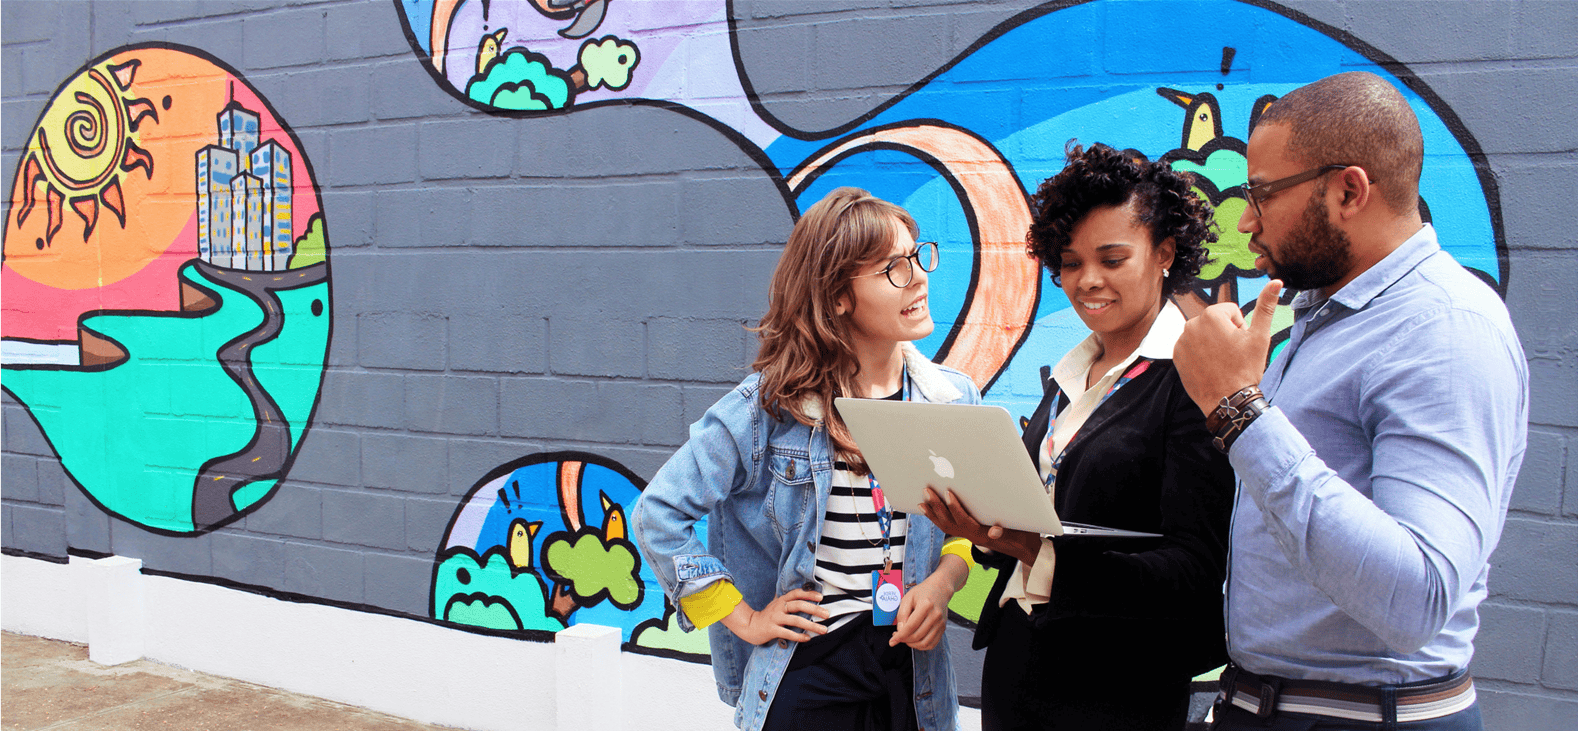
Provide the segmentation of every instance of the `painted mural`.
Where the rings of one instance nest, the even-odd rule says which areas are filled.
[[[1429,157],[1421,185],[1421,208],[1448,236],[1443,244],[1465,265],[1499,288],[1505,277],[1505,260],[1492,184],[1477,163],[1478,151],[1424,87],[1402,67],[1355,39],[1267,3],[1206,0],[1173,4],[1166,13],[1131,2],[1051,3],[1008,20],[932,75],[863,116],[824,132],[798,130],[776,118],[750,90],[750,68],[738,66],[731,5],[723,0],[675,2],[560,2],[545,0],[398,0],[396,4],[414,49],[441,86],[476,108],[524,117],[598,104],[648,102],[684,106],[726,130],[786,186],[785,206],[794,212],[839,185],[857,185],[905,206],[943,250],[943,267],[931,277],[930,300],[939,328],[919,345],[936,359],[972,375],[990,402],[1026,418],[1041,396],[1041,371],[1086,335],[1064,296],[1045,296],[1051,279],[1023,255],[1028,191],[1061,168],[1066,142],[1104,142],[1191,173],[1201,194],[1215,203],[1222,236],[1197,290],[1177,297],[1189,314],[1220,300],[1247,306],[1264,281],[1235,226],[1244,206],[1245,140],[1261,109],[1292,88],[1340,70],[1369,69],[1402,87],[1422,122]],[[537,76],[481,87],[513,54]],[[522,107],[488,90],[529,88],[555,103]],[[604,44],[623,49],[617,74],[588,61]],[[1292,317],[1285,307],[1277,315],[1280,341]],[[590,85],[592,78],[615,78],[619,84]]]
[[[1371,70],[1401,87],[1422,121],[1427,155],[1419,205],[1456,259],[1505,292],[1506,264],[1495,188],[1477,146],[1420,80],[1361,41],[1266,2],[1183,0],[1165,6],[1113,0],[1051,3],[1008,19],[934,72],[855,118],[804,131],[772,115],[741,64],[731,2],[723,0],[394,0],[417,60],[458,103],[530,125],[534,118],[595,106],[651,104],[682,111],[721,130],[781,185],[785,209],[793,214],[839,185],[857,185],[906,207],[944,255],[931,279],[930,305],[939,327],[918,345],[932,357],[970,374],[990,402],[1024,419],[1039,401],[1046,371],[1087,332],[1066,300],[1024,252],[1028,191],[1063,167],[1065,144],[1102,142],[1186,171],[1214,205],[1222,236],[1196,290],[1176,296],[1189,314],[1217,301],[1250,306],[1263,281],[1235,228],[1244,203],[1245,141],[1264,106],[1301,84],[1343,70]],[[21,150],[6,217],[0,287],[3,387],[34,419],[75,484],[104,511],[151,531],[185,536],[212,530],[262,506],[287,474],[317,404],[332,328],[327,232],[313,169],[294,133],[245,79],[206,52],[164,44],[122,47],[91,61],[57,88]],[[628,648],[696,659],[708,654],[706,634],[678,632],[671,607],[626,534],[625,517],[645,483],[622,465],[593,453],[560,452],[525,456],[485,474],[459,503],[434,556],[428,616],[455,626],[535,638],[581,622],[621,627]],[[957,622],[973,623],[993,574],[979,569],[951,605]],[[1284,306],[1273,329],[1292,321]]]
[[[331,308],[326,230],[312,170],[295,137],[258,93],[224,64],[196,49],[149,45],[120,48],[94,60],[60,86],[34,127],[16,172],[4,234],[2,321],[4,389],[28,409],[76,485],[104,510],[149,530],[179,534],[202,532],[231,521],[265,501],[288,470],[317,401],[330,337]]]
[[[621,628],[626,646],[654,653],[700,658],[709,654],[706,632],[681,632],[673,621],[674,610],[627,533],[627,515],[646,483],[620,464],[596,455],[573,451],[531,455],[501,466],[483,477],[464,498],[445,531],[435,563],[430,606],[432,618],[452,624],[530,636],[585,622]],[[697,526],[705,541],[705,520]]]
[[[1361,41],[1268,2],[1201,0],[1168,4],[1166,13],[1142,2],[1050,3],[1006,21],[936,72],[862,116],[823,132],[800,130],[776,118],[751,91],[750,68],[739,66],[731,3],[520,0],[396,0],[412,46],[439,84],[472,107],[523,118],[597,104],[651,102],[691,109],[731,136],[784,185],[786,207],[793,213],[840,185],[856,185],[904,206],[943,251],[943,265],[931,277],[930,304],[939,328],[919,344],[924,352],[973,376],[988,402],[1006,407],[1024,423],[1039,400],[1049,367],[1088,333],[1067,301],[1024,252],[1029,190],[1062,168],[1066,143],[1105,143],[1189,173],[1199,194],[1214,203],[1221,236],[1195,290],[1174,297],[1188,315],[1216,302],[1236,302],[1248,312],[1265,281],[1235,226],[1245,206],[1246,140],[1261,111],[1284,92],[1335,72],[1362,69],[1379,74],[1401,88],[1421,121],[1428,156],[1421,185],[1420,211],[1444,233],[1443,244],[1462,264],[1505,293],[1506,260],[1495,191],[1477,147],[1423,83]],[[979,569],[951,604],[956,622],[973,623],[993,573]],[[1293,315],[1285,303],[1276,313],[1274,344],[1284,342]]]

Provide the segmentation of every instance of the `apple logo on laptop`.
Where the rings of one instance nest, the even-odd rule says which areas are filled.
[[[927,450],[931,456],[929,458],[934,465],[934,469],[937,475],[946,479],[950,479],[954,478],[954,469],[950,462],[945,458],[937,456],[933,450]]]

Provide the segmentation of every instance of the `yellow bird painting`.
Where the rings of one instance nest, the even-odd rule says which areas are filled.
[[[610,542],[615,539],[621,539],[626,538],[626,531],[625,516],[621,506],[610,500],[606,494],[600,492],[601,502],[604,511],[603,530],[605,543]]]
[[[533,538],[542,525],[542,521],[536,521],[528,522],[522,519],[515,519],[510,525],[507,543],[507,557],[511,565],[518,570],[524,570],[531,569],[533,565]]]
[[[487,68],[500,54],[508,32],[508,28],[501,28],[493,33],[483,35],[478,46],[476,57],[476,74],[481,75],[485,74]]]
[[[1208,143],[1224,135],[1219,103],[1213,95],[1207,92],[1192,94],[1174,89],[1162,87],[1157,89],[1158,95],[1186,109],[1186,116],[1182,131],[1181,148],[1199,151]]]

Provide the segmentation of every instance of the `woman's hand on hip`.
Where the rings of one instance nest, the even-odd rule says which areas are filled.
[[[732,612],[721,620],[726,627],[743,640],[753,645],[760,645],[778,639],[800,642],[828,632],[827,628],[800,614],[806,614],[819,618],[829,617],[829,611],[818,604],[822,597],[818,592],[801,589],[794,589],[776,598],[761,610],[754,610],[743,600],[738,603]]]

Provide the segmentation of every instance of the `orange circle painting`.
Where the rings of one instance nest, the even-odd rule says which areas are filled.
[[[101,509],[151,531],[181,534],[209,531],[263,505],[290,469],[320,392],[332,320],[327,234],[312,170],[298,140],[243,77],[198,50],[161,44],[125,47],[99,57],[65,80],[43,109],[20,154],[5,223],[0,283],[0,356],[5,392],[26,408],[73,482]]]

